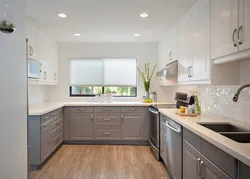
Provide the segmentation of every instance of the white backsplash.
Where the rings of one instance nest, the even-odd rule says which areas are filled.
[[[42,103],[46,101],[46,92],[47,86],[39,85],[29,85],[28,87],[28,91],[29,105],[37,104]]]

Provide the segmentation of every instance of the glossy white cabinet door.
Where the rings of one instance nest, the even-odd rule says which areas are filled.
[[[172,62],[177,60],[177,47],[178,43],[177,32],[177,26],[174,26],[168,33],[168,37],[167,35],[168,41],[168,46],[167,44],[168,49],[167,50],[168,64]]]
[[[166,53],[167,43],[166,39],[165,39],[161,41],[159,45],[159,56],[158,69],[160,70],[166,66],[167,62],[167,58]]]
[[[190,76],[189,70],[190,65],[191,67],[192,57],[192,50],[193,52],[192,45],[192,30],[193,26],[192,21],[192,12],[190,12],[181,20],[178,26],[178,81],[181,82],[185,82],[190,80],[189,74]]]
[[[239,40],[239,50],[241,51],[245,50],[250,49],[250,1],[248,0],[239,0],[239,36],[238,34]]]
[[[37,31],[38,31],[31,23],[27,22],[26,23],[26,36],[28,39],[28,57],[32,59],[36,59],[37,53]]]
[[[191,44],[189,44],[193,46],[191,71],[191,79],[192,81],[203,80],[209,80],[210,76],[210,8],[208,8],[210,5],[210,0],[200,0],[195,6],[193,10],[192,23],[191,23],[193,27],[193,34]]]
[[[212,21],[211,19],[212,25],[212,59],[216,58],[221,57],[232,54],[233,53],[238,52],[237,38],[238,18],[238,0],[212,0]]]

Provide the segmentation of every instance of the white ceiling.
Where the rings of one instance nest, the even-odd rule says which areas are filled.
[[[161,39],[165,31],[177,22],[193,5],[198,0],[26,0],[27,12],[27,16],[41,29],[45,31],[50,36],[61,42],[155,42]],[[143,19],[138,15],[143,12],[147,12],[150,16]],[[60,12],[67,14],[69,17],[62,19],[57,16]],[[141,37],[134,37],[133,33],[139,33]],[[81,33],[80,37],[73,36],[76,33]]]

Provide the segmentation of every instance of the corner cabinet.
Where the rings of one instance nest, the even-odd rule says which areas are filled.
[[[26,36],[28,39],[28,50],[27,48],[28,54],[28,58],[35,59],[37,55],[37,39],[38,29],[31,23],[27,21],[26,22]]]
[[[178,49],[179,47],[178,58],[179,62],[178,69],[178,80],[181,84],[182,82],[197,81],[205,81],[210,79],[210,67],[211,69],[210,60],[210,4],[210,0],[199,0],[196,4],[191,10],[181,21],[178,26]]]
[[[211,19],[212,25],[212,59],[215,61],[213,62],[218,64],[246,58],[250,56],[250,34],[248,33],[250,30],[250,4],[249,0],[212,0],[212,21]]]

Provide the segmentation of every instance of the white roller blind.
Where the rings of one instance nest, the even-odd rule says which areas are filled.
[[[70,86],[137,86],[137,70],[136,68],[137,64],[136,59],[122,59],[116,58],[118,59],[74,59],[70,61]]]
[[[137,82],[137,72],[136,65],[137,67],[136,60],[136,59],[104,59],[104,86],[136,86]]]
[[[103,60],[101,59],[74,59],[70,61],[70,86],[84,86],[82,85],[89,86],[99,86],[103,84]]]

